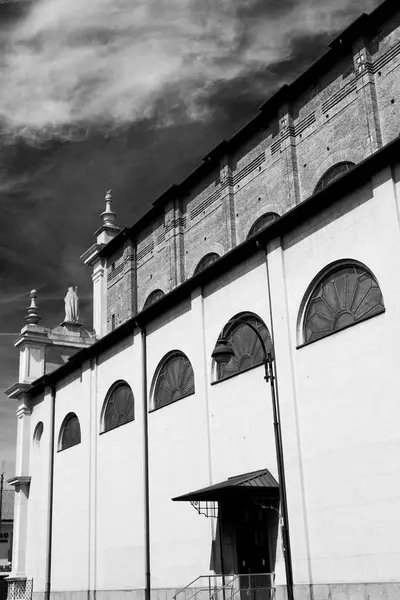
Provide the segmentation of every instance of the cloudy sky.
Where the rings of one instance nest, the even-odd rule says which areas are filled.
[[[99,227],[105,189],[113,188],[114,206],[120,225],[129,225],[146,211],[157,196],[196,167],[206,153],[222,139],[229,137],[257,112],[257,107],[284,83],[290,82],[326,51],[329,41],[363,12],[369,12],[381,2],[375,0],[168,0],[1,0],[0,9],[0,193],[2,228],[0,240],[0,391],[16,382],[18,357],[12,343],[23,324],[30,289],[37,288],[43,325],[51,327],[63,321],[63,298],[69,285],[78,285],[83,321],[91,327],[91,283],[89,271],[80,263],[79,255],[94,242],[93,233]],[[0,392],[0,462],[5,459],[8,478],[14,471],[15,405]]]

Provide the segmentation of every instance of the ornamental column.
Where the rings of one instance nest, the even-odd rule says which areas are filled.
[[[17,412],[17,440],[16,463],[16,475],[7,482],[15,488],[14,522],[12,563],[12,571],[8,579],[9,584],[11,584],[10,592],[15,588],[21,588],[19,582],[26,580],[26,551],[28,516],[28,505],[30,481],[31,479],[28,474],[30,445],[31,423],[31,409],[27,395],[24,390],[24,384],[16,384],[13,388],[7,391],[10,398],[17,398],[19,401]]]
[[[45,371],[45,349],[48,342],[47,329],[39,325],[41,319],[36,302],[37,294],[33,289],[30,294],[30,302],[25,319],[26,325],[22,328],[21,332],[14,345],[20,350],[19,381],[5,391],[9,398],[18,401],[17,413],[17,437],[15,475],[7,482],[15,488],[14,521],[12,563],[12,570],[8,579],[9,587],[9,598],[15,597],[24,592],[27,584],[26,579],[26,551],[28,516],[28,503],[30,482],[29,469],[31,438],[31,406],[27,391],[34,380],[42,376]]]

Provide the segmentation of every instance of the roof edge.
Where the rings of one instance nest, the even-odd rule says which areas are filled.
[[[246,240],[219,258],[206,269],[188,279],[173,289],[147,308],[143,310],[92,345],[79,351],[64,365],[32,383],[32,387],[27,392],[31,394],[37,394],[47,385],[52,385],[79,367],[89,358],[94,357],[134,332],[135,328],[143,328],[154,319],[168,310],[179,300],[187,299],[195,288],[201,287],[212,281],[231,268],[249,258],[266,247],[267,243],[289,232],[300,225],[305,220],[317,214],[344,197],[356,188],[371,180],[372,175],[386,166],[393,164],[392,156],[398,156],[400,152],[400,135],[396,139],[355,166],[341,177],[319,192],[311,196],[271,223],[264,229],[252,237]]]

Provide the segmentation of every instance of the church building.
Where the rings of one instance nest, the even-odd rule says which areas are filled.
[[[370,15],[363,14],[330,44],[322,58],[290,85],[283,86],[236,135],[213,148],[194,172],[156,199],[148,213],[131,227],[119,228],[116,213],[118,202],[108,190],[94,243],[81,256],[93,281],[93,326],[80,324],[77,289],[70,287],[65,297],[65,321],[51,330],[40,325],[40,299],[34,291],[16,347],[21,351],[18,381],[6,393],[16,405],[18,423],[16,472],[10,483],[16,489],[12,568],[8,581],[8,597],[30,600],[287,600],[399,599],[400,592],[400,387],[397,379],[400,361],[400,7],[397,1],[386,0]]]

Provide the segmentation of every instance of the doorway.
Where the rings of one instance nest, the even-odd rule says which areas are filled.
[[[250,498],[237,498],[229,506],[225,505],[223,513],[224,554],[227,558],[227,534],[230,530],[233,535],[228,537],[233,544],[234,572],[239,575],[240,600],[270,600],[272,596],[271,590],[274,584],[272,575],[274,571],[278,526],[278,512],[274,509],[278,499],[257,500]]]

